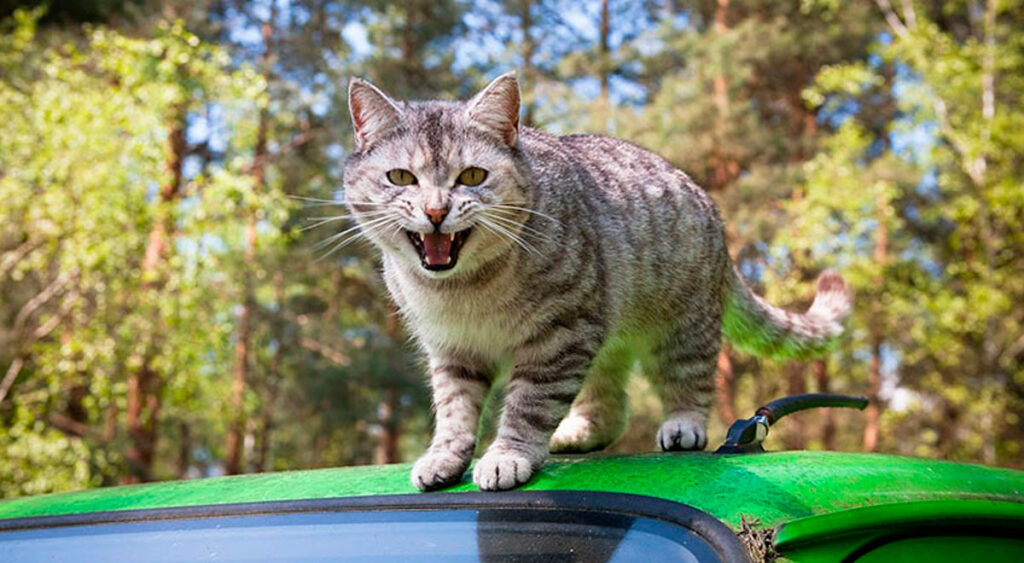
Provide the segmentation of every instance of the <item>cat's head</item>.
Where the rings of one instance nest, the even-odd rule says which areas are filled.
[[[366,81],[352,78],[349,89],[349,105],[355,132],[356,147],[346,163],[344,174],[345,199],[359,223],[363,235],[392,256],[425,275],[437,278],[459,275],[496,260],[514,248],[528,212],[527,182],[521,165],[517,164],[520,96],[514,72],[500,76],[468,102],[403,102],[394,100]]]

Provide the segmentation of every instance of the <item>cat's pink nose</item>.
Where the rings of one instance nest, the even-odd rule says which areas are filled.
[[[429,208],[424,210],[425,214],[429,217],[430,220],[435,226],[440,224],[444,219],[448,213],[448,209],[438,208]]]

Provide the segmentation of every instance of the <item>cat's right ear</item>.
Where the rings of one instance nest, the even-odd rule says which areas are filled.
[[[519,125],[520,97],[518,83],[515,70],[500,76],[492,81],[487,87],[468,102],[467,115],[471,122],[499,138],[509,145],[514,145],[518,137]]]
[[[354,129],[354,133],[357,149],[364,149],[394,128],[398,126],[402,115],[401,109],[384,93],[367,81],[353,77],[349,83],[349,108]]]

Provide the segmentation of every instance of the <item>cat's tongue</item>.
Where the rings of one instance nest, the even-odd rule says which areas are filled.
[[[427,263],[432,266],[440,266],[449,264],[451,260],[452,234],[435,232],[423,234],[422,240]]]

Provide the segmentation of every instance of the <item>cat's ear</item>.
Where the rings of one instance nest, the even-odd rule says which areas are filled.
[[[349,83],[349,108],[354,129],[356,145],[359,150],[365,148],[398,125],[402,116],[402,111],[393,100],[377,88],[367,81],[353,77]]]
[[[471,123],[495,135],[510,146],[515,144],[518,137],[520,102],[519,88],[515,71],[511,71],[496,78],[483,90],[468,102],[466,112]]]

